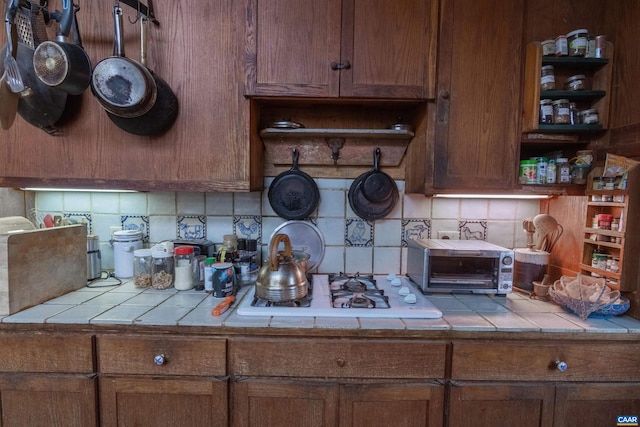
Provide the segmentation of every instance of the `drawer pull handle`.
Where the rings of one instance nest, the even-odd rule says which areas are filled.
[[[567,363],[563,361],[557,361],[556,363],[556,367],[560,372],[564,372],[567,371],[568,367]]]
[[[339,357],[336,361],[338,366],[340,367],[344,367],[346,365],[346,361],[344,359],[340,358]]]
[[[164,354],[159,354],[154,357],[154,363],[159,366],[160,366],[164,365],[166,361],[165,356]]]

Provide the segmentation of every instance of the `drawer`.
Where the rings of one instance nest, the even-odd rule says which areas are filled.
[[[95,372],[93,353],[93,337],[88,335],[84,336],[78,335],[42,335],[20,334],[1,334],[0,339],[0,372],[33,372],[62,373],[76,373],[87,374]]]
[[[571,381],[640,381],[640,343],[605,342],[571,343],[562,342],[528,343],[509,341],[496,341],[494,342],[465,342],[453,344],[452,361],[452,380],[476,380]],[[567,370],[563,371],[558,369],[558,362],[564,362]]]
[[[204,376],[221,376],[226,375],[226,339],[211,339],[172,337],[123,336],[100,336],[97,339],[98,367],[99,373],[110,374],[132,374]]]
[[[364,378],[378,379],[387,378],[433,378],[443,378],[445,374],[446,346],[445,342],[432,342],[389,340],[362,341],[345,339],[235,339],[229,341],[230,367],[232,374],[250,376]]]

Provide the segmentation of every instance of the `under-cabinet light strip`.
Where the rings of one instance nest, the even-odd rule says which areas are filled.
[[[479,199],[548,199],[554,196],[549,195],[527,194],[459,194],[435,194],[431,197],[438,198],[446,198]]]

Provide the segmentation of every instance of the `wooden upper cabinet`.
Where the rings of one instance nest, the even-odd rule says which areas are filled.
[[[59,135],[51,136],[17,116],[10,130],[0,130],[0,186],[107,188],[144,190],[223,191],[245,191],[262,189],[262,145],[250,144],[249,125],[250,101],[243,97],[244,84],[241,77],[244,64],[242,50],[244,33],[234,30],[244,22],[244,3],[218,0],[198,0],[191,2],[155,1],[155,14],[161,25],[149,24],[149,40],[147,52],[147,65],[170,86],[178,98],[179,114],[173,126],[162,136],[138,136],[123,131],[112,122],[88,88],[82,95],[67,101],[66,116]],[[114,31],[112,13],[113,1],[83,1],[77,16],[83,43],[93,66],[113,54]],[[137,11],[121,2],[124,13],[124,40],[127,58],[140,59],[140,23],[134,23]],[[61,0],[51,0],[49,10],[61,9]],[[56,24],[47,27],[50,39],[55,36]],[[6,36],[0,35],[0,46],[5,44]]]
[[[432,98],[435,79],[435,49],[438,1],[434,0],[408,0],[400,2],[393,0],[249,0],[247,18],[246,94],[252,96],[343,97],[372,98],[400,98],[415,99]]]
[[[440,35],[438,49],[438,81],[436,107],[433,183],[427,176],[426,192],[450,188],[460,190],[514,189],[517,174],[521,102],[522,37],[524,14],[524,0],[490,0],[479,2],[468,0],[443,0],[441,4]]]

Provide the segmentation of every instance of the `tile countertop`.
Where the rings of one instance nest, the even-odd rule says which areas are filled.
[[[161,290],[136,288],[131,280],[118,285],[114,279],[107,279],[11,315],[0,317],[0,323],[29,324],[99,324],[183,326],[217,326],[247,328],[253,327],[290,328],[421,330],[503,332],[611,333],[616,334],[627,333],[640,334],[640,321],[626,316],[615,316],[607,318],[589,318],[584,321],[554,303],[532,299],[516,292],[503,297],[494,297],[483,295],[432,295],[427,298],[444,313],[441,319],[352,318],[253,316],[239,316],[235,310],[238,303],[247,293],[248,287],[241,288],[236,302],[232,308],[219,317],[211,316],[211,310],[222,300],[200,291],[179,291],[172,289]]]

